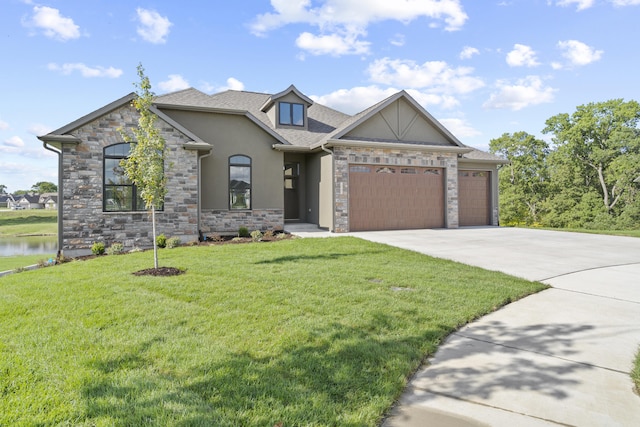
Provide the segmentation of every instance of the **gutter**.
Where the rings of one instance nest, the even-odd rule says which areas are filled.
[[[58,230],[57,237],[57,244],[58,248],[57,253],[57,258],[61,258],[60,257],[62,253],[63,243],[63,218],[62,214],[63,200],[63,175],[62,154],[62,150],[60,147],[59,151],[53,147],[49,147],[47,142],[43,140],[43,147],[47,150],[57,154],[58,160],[58,191],[57,214],[57,226]]]
[[[326,146],[335,147],[355,147],[378,148],[396,149],[420,151],[431,152],[454,153],[458,153],[462,154],[474,151],[474,148],[436,145],[413,144],[375,141],[349,140],[342,140],[332,139],[328,141],[310,148],[313,148]]]

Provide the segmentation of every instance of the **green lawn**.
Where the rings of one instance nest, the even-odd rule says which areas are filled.
[[[636,354],[636,358],[635,360],[633,369],[631,373],[632,380],[634,381],[635,386],[635,390],[640,396],[640,348],[639,348]]]
[[[55,259],[55,254],[40,254],[36,255],[27,255],[9,256],[5,257],[0,255],[0,272],[12,270],[37,264],[41,262],[45,262],[51,258]]]
[[[133,271],[154,266],[150,252],[104,257],[0,277],[0,425],[126,426],[131,425],[273,426],[281,421],[283,426],[375,426],[405,387],[407,378],[447,335],[464,324],[511,301],[543,289],[544,285],[349,237],[319,239],[298,239],[267,243],[167,249],[160,251],[161,265],[186,268],[186,274],[173,277],[132,276]]]
[[[53,235],[57,234],[57,211],[53,210],[41,210],[0,210],[0,237],[30,235]]]

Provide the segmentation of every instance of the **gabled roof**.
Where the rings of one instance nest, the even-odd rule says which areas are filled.
[[[307,107],[313,105],[313,101],[301,92],[292,84],[288,88],[283,91],[276,94],[270,96],[261,107],[261,111],[267,111],[277,100],[282,98],[291,93],[293,93],[300,99],[306,103]]]
[[[39,136],[37,138],[46,143],[57,144],[73,143],[77,145],[80,141],[72,132],[105,115],[132,102],[136,96],[134,92],[129,94],[98,109],[64,126],[45,135]],[[203,150],[209,150],[213,147],[202,141],[188,129],[176,122],[159,110],[152,107],[152,111],[159,117],[189,138]],[[206,95],[200,92],[204,97]]]
[[[319,144],[324,144],[330,141],[342,138],[348,133],[393,103],[403,98],[406,101],[430,124],[448,139],[452,145],[458,147],[465,148],[467,147],[452,134],[404,90],[389,97],[353,116],[348,119],[338,128],[326,136]]]

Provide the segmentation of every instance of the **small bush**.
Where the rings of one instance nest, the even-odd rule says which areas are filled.
[[[274,237],[274,231],[272,230],[266,230],[263,235],[263,238],[268,239],[270,239]]]
[[[170,249],[173,248],[180,246],[181,242],[180,238],[178,237],[172,237],[166,240],[166,247]]]
[[[116,242],[117,243],[113,243],[110,247],[106,249],[106,253],[109,255],[116,255],[124,253],[124,246],[122,243]]]
[[[167,239],[165,235],[163,234],[161,234],[156,237],[156,243],[159,248],[164,248],[166,247]]]
[[[287,238],[287,234],[284,232],[277,234],[276,238],[279,239],[283,239]]]
[[[242,242],[243,240],[243,238],[241,237],[235,237],[230,240],[233,242]]]
[[[105,246],[103,242],[96,242],[92,245],[91,250],[91,252],[95,255],[103,255],[105,251]]]
[[[259,230],[255,230],[250,233],[251,237],[254,242],[261,241],[263,236],[262,232]]]
[[[250,237],[250,235],[249,231],[247,227],[241,226],[238,231],[238,237]]]
[[[213,233],[207,237],[207,240],[211,240],[215,242],[220,242],[224,241],[224,238],[218,233]]]

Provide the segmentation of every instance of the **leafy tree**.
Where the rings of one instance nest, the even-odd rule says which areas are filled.
[[[510,162],[499,169],[500,209],[502,220],[506,223],[522,223],[531,224],[539,221],[540,211],[548,194],[549,179],[546,161],[549,153],[549,148],[547,143],[525,132],[517,132],[513,134],[505,133],[500,137],[490,141],[490,151],[506,158]]]
[[[133,137],[122,130],[120,132],[124,140],[132,145],[129,157],[121,162],[127,176],[138,188],[140,196],[145,203],[146,209],[151,209],[154,251],[154,267],[158,269],[158,256],[156,238],[156,230],[155,211],[163,205],[166,192],[166,177],[164,172],[166,143],[155,123],[157,117],[151,110],[154,97],[149,79],[144,73],[144,69],[140,63],[136,69],[141,82],[135,84],[138,90],[133,105],[139,113],[138,126],[132,129]]]
[[[48,182],[38,182],[32,186],[31,190],[37,193],[54,193],[58,191],[57,187],[54,183]]]
[[[0,184],[0,194],[7,194],[6,189],[7,191],[7,186],[5,185]]]
[[[621,98],[604,102],[580,105],[572,115],[564,113],[554,116],[547,120],[543,133],[552,133],[556,152],[553,158],[555,170],[554,181],[564,181],[565,184],[577,186],[581,190],[575,200],[579,204],[584,202],[584,198],[591,199],[593,194],[599,194],[601,206],[606,214],[613,216],[620,213],[636,202],[638,184],[633,181],[640,176],[640,132],[637,126],[640,119],[640,105],[635,101],[624,102]]]

